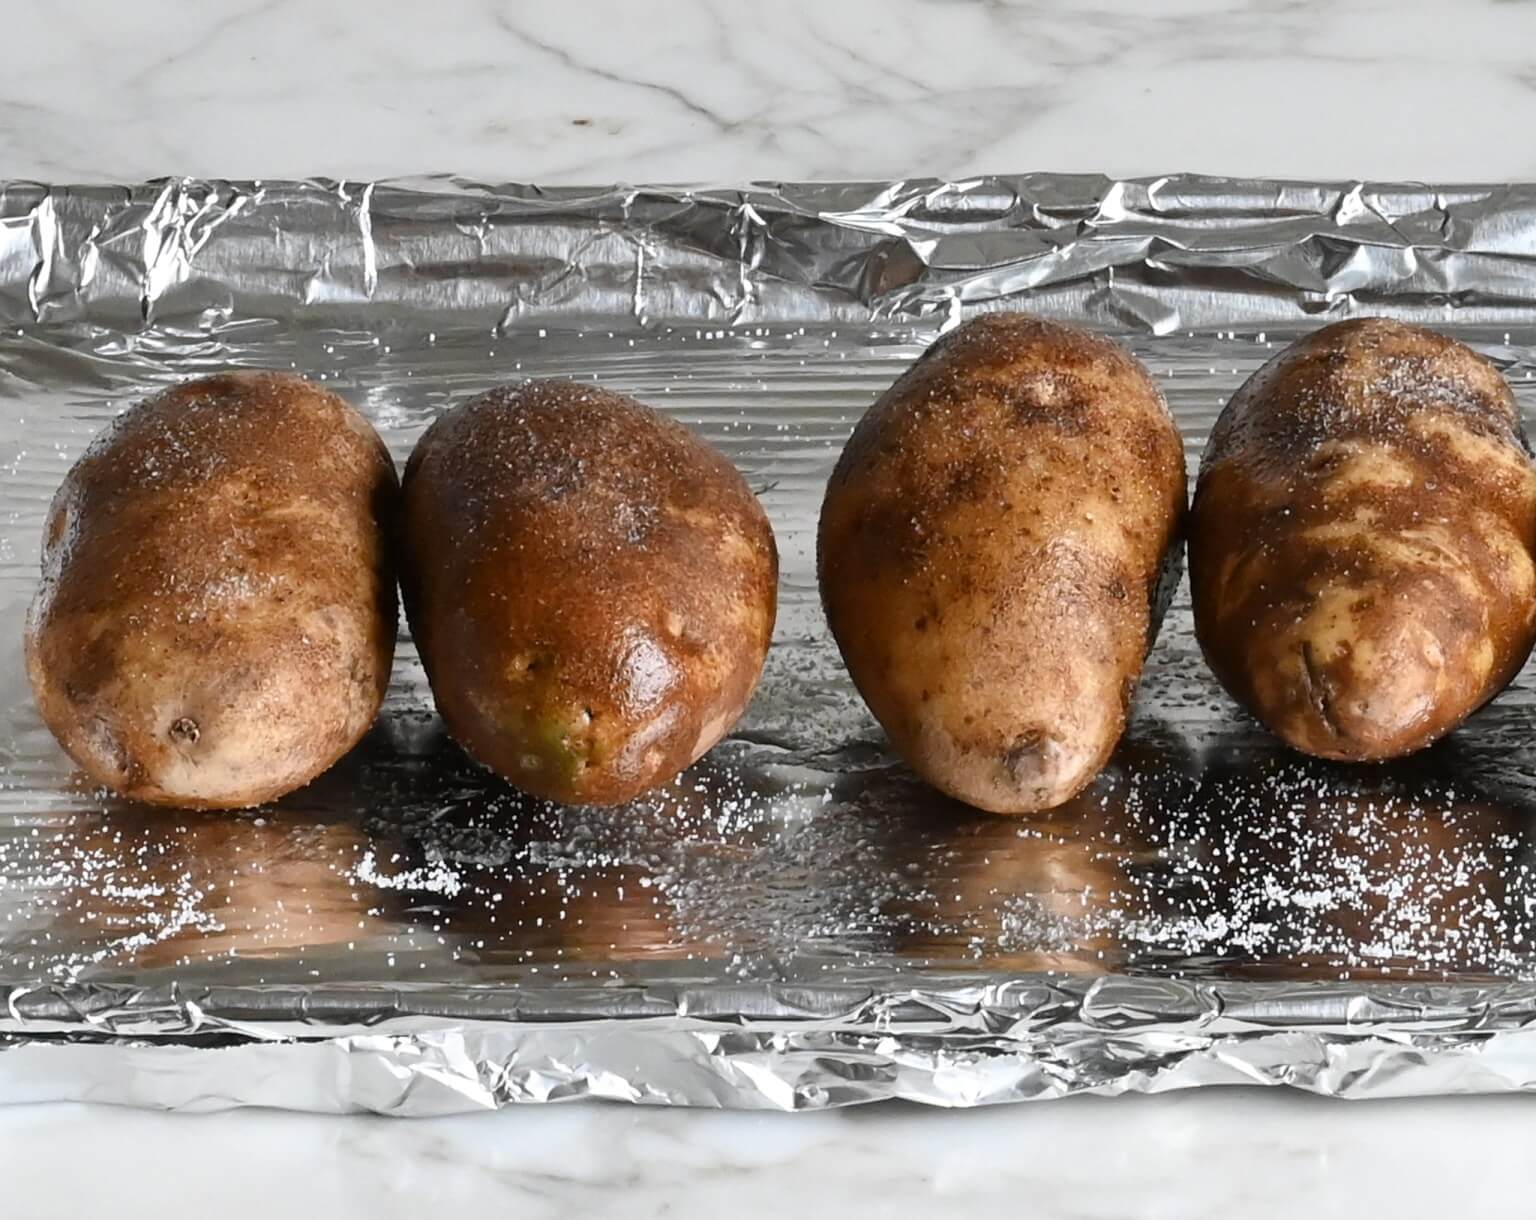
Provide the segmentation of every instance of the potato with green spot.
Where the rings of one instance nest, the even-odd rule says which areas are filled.
[[[724,737],[744,710],[761,671],[776,617],[777,553],[766,515],[736,468],[686,428],[624,396],[557,380],[495,389],[445,413],[428,429],[410,459],[403,482],[402,582],[407,612],[440,714],[465,751],[528,793],[566,803],[617,804],[671,779]]]

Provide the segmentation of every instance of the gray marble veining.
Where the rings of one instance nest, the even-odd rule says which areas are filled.
[[[0,50],[0,163],[8,177],[126,181],[159,174],[371,177],[444,170],[488,179],[554,182],[863,178],[1054,170],[1141,174],[1186,170],[1239,175],[1487,180],[1536,176],[1536,151],[1518,135],[1536,120],[1536,79],[1528,53],[1536,38],[1536,5],[1505,0],[1097,0],[1069,4],[1035,0],[788,0],[760,5],[712,0],[649,0],[644,5],[530,5],[484,0],[444,4],[309,5],[302,0],[232,0],[218,5],[146,0],[131,5],[11,0]]]

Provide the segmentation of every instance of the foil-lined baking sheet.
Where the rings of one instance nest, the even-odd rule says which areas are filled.
[[[587,1095],[653,1103],[804,1109],[898,1096],[947,1106],[1236,1082],[1284,1084],[1347,1097],[1536,1087],[1536,758],[1531,671],[1450,740],[1410,761],[1367,769],[1314,763],[1283,752],[1226,699],[1200,660],[1183,591],[1150,658],[1132,730],[1089,792],[1053,814],[1015,821],[973,813],[926,790],[891,755],[844,674],[817,607],[812,543],[823,482],[858,415],[938,333],[977,309],[1024,308],[1115,332],[1154,370],[1184,432],[1192,472],[1217,411],[1236,386],[1289,339],[1335,317],[1381,312],[1446,329],[1501,365],[1528,415],[1536,408],[1536,189],[1035,176],[958,182],[577,190],[433,180],[395,183],[170,181],[130,187],[0,186],[0,1101],[81,1098],[194,1109],[244,1104],[421,1115]],[[36,717],[21,665],[22,617],[36,583],[42,514],[65,469],[116,412],[170,382],[229,366],[295,369],[330,385],[367,412],[400,462],[437,411],[493,384],[533,375],[593,379],[676,414],[742,466],[775,522],[783,568],[778,635],[756,700],[733,736],[676,782],[621,810],[560,809],[525,798],[469,763],[444,736],[407,637],[380,724],[332,773],[275,806],[238,815],[178,813],[127,806],[83,785]]]

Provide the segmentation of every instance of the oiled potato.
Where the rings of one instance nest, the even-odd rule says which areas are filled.
[[[1314,756],[1343,760],[1377,760],[1410,754],[1449,732],[1512,680],[1536,641],[1536,476],[1510,390],[1494,368],[1468,348],[1429,331],[1379,318],[1330,325],[1293,345],[1254,375],[1229,402],[1210,437],[1197,489],[1189,539],[1196,630],[1206,658],[1226,689],[1287,744]]]
[[[1182,446],[1170,414],[1146,370],[1118,345],[1088,332],[1014,313],[977,317],[942,339],[863,416],[836,466],[823,504],[817,553],[825,613],[855,684],[907,763],[936,788],[984,810],[1017,815],[1060,805],[1081,790],[1104,764],[1122,733],[1134,689],[1177,570],[1177,538],[1186,496]]]
[[[71,469],[51,505],[45,528],[42,584],[31,608],[26,637],[26,664],[40,713],[61,744],[91,779],[137,801],[194,808],[230,808],[259,804],[306,784],[357,743],[377,714],[387,685],[396,634],[395,586],[385,538],[397,481],[388,453],[365,419],[338,397],[294,376],[241,372],[188,382],[126,411]]]
[[[407,612],[439,709],[449,730],[470,754],[528,793],[567,803],[617,804],[675,776],[721,739],[744,710],[762,668],[775,619],[777,555],[767,518],[740,474],[726,459],[682,426],[624,396],[567,382],[547,381],[494,389],[441,416],[424,435],[408,463],[403,488],[403,586]]]

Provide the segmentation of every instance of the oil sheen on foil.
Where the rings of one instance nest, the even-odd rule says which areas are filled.
[[[892,756],[843,672],[816,600],[813,538],[824,480],[859,414],[939,332],[979,309],[1023,308],[1114,332],[1153,370],[1175,411],[1193,470],[1217,412],[1237,385],[1292,337],[1336,318],[1380,312],[1438,327],[1476,346],[1504,369],[1529,417],[1536,404],[1535,189],[1037,177],[707,190],[493,186],[446,179],[384,184],[171,181],[130,187],[0,187],[0,1101],[83,1098],[192,1109],[244,1104],[417,1115],[588,1096],[656,1103],[803,1109],[900,1096],[946,1106],[1239,1082],[1286,1084],[1347,1097],[1536,1087],[1535,751],[1530,671],[1459,733],[1414,760],[1368,769],[1313,763],[1279,749],[1227,700],[1201,662],[1183,590],[1150,657],[1131,729],[1110,767],[1086,794],[1049,815],[1016,821],[973,813],[923,788]],[[731,738],[674,783],[620,810],[561,809],[525,798],[468,762],[444,735],[406,636],[383,717],[362,746],[316,784],[273,806],[232,816],[130,807],[82,784],[38,720],[20,664],[47,502],[68,466],[115,413],[171,382],[230,366],[300,370],[367,412],[401,463],[437,411],[495,383],[541,375],[590,380],[634,395],[693,426],[744,470],[774,521],[783,563],[778,633],[756,701]]]

